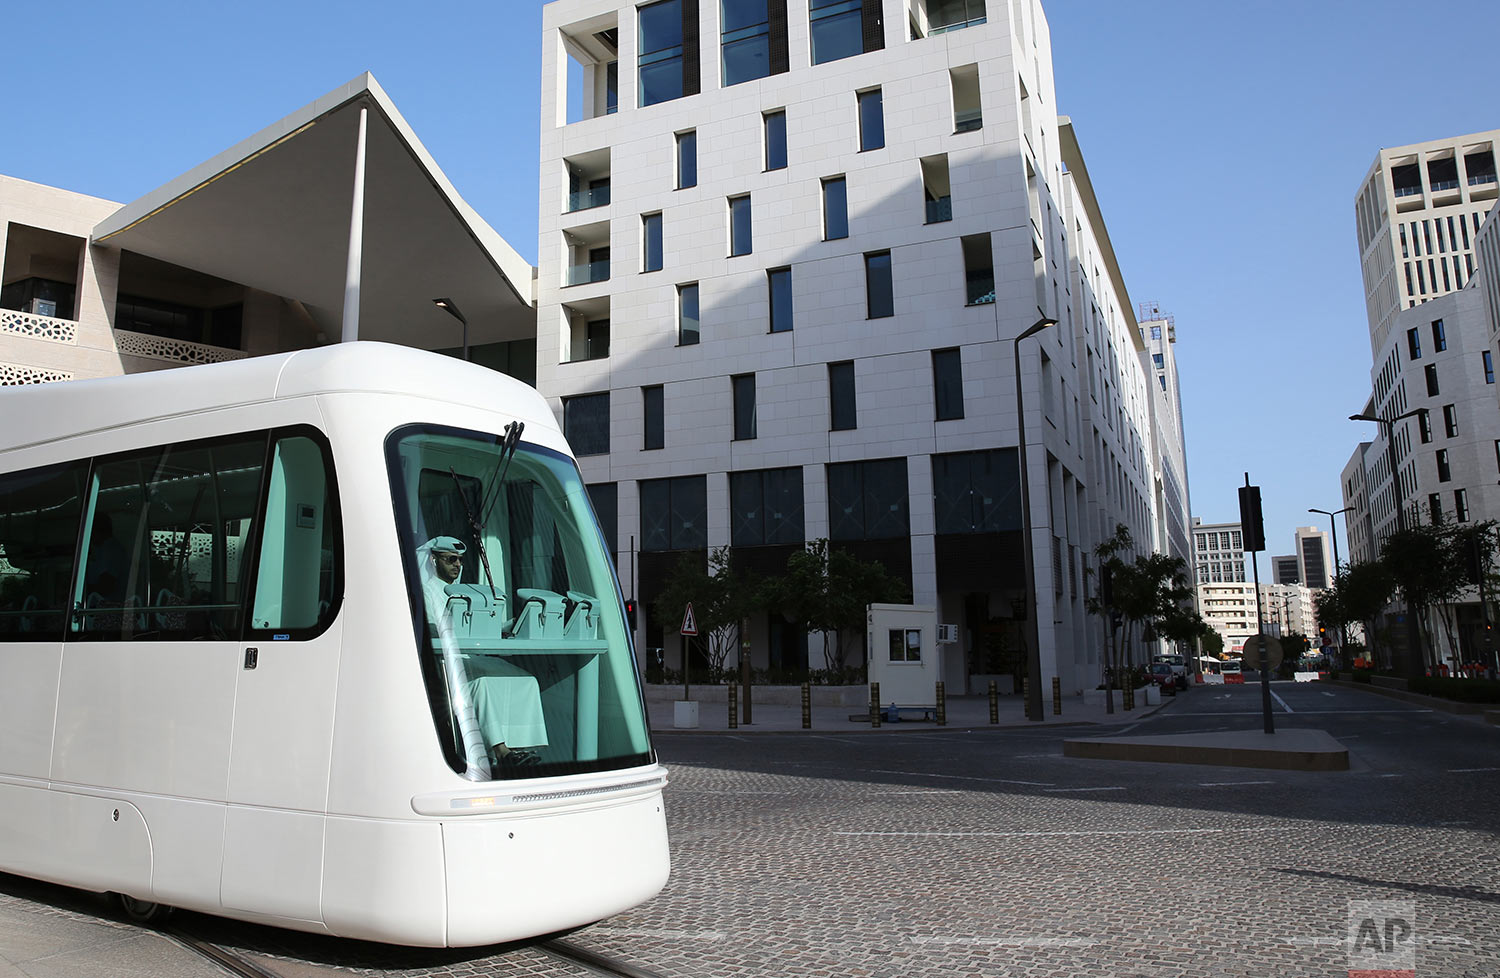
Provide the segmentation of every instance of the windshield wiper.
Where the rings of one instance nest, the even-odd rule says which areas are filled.
[[[481,507],[484,520],[487,524],[491,512],[499,497],[499,490],[502,485],[511,460],[514,456],[525,424],[519,421],[514,421],[506,426],[505,431],[500,443],[500,448],[496,462],[496,472],[492,474],[492,481],[486,499]]]
[[[454,469],[450,465],[450,474],[455,484],[459,498],[464,507],[471,529],[475,546],[479,554],[487,583],[491,591],[492,599],[498,604],[500,599],[496,591],[491,569],[483,542],[482,525],[476,518],[474,513],[463,490],[463,486]]]

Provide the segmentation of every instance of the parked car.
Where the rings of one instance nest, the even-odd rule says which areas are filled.
[[[1219,668],[1226,684],[1243,684],[1245,681],[1243,673],[1241,660],[1235,659],[1223,662]]]
[[[1167,664],[1171,667],[1173,672],[1178,678],[1180,687],[1185,689],[1188,684],[1188,664],[1186,658],[1179,654],[1162,654],[1155,657],[1154,662]]]
[[[1165,695],[1175,695],[1179,686],[1179,678],[1173,670],[1172,665],[1158,661],[1150,666],[1152,684],[1160,687]]]

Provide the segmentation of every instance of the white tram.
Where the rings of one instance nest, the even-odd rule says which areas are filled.
[[[479,946],[588,924],[650,899],[666,882],[669,864],[662,794],[667,775],[654,754],[615,571],[572,456],[543,397],[516,380],[450,358],[371,342],[125,377],[0,391],[0,870],[115,894],[135,916],[172,906],[345,937],[427,946]]]

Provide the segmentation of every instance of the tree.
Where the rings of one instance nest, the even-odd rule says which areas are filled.
[[[1428,613],[1434,606],[1451,603],[1465,586],[1462,560],[1455,555],[1451,533],[1439,524],[1418,524],[1393,533],[1382,543],[1381,558],[1391,570],[1409,613],[1415,615],[1421,630],[1420,638],[1436,657],[1437,652]],[[1429,660],[1421,648],[1411,651],[1424,662]]]
[[[825,665],[830,671],[841,672],[848,666],[843,637],[847,631],[863,635],[867,606],[872,603],[910,601],[910,591],[904,582],[891,576],[879,562],[863,562],[846,551],[830,548],[827,538],[819,538],[788,558],[785,575],[764,580],[760,592],[760,603],[810,632],[822,632]]]
[[[1396,586],[1395,580],[1387,564],[1381,560],[1348,565],[1335,576],[1331,596],[1326,596],[1319,604],[1319,621],[1323,625],[1360,623],[1364,625],[1373,656],[1380,630],[1377,623]],[[1326,600],[1327,618],[1323,617]]]
[[[674,568],[654,605],[659,620],[666,622],[679,621],[688,604],[692,604],[700,639],[704,642],[709,666],[708,682],[715,683],[722,679],[728,654],[739,646],[741,624],[756,608],[757,587],[736,565],[729,547],[719,547],[708,554],[707,568],[694,554],[685,554]],[[684,657],[684,688],[689,687],[686,651]]]
[[[1222,652],[1224,647],[1223,636],[1215,629],[1205,622],[1204,627],[1199,636],[1203,655],[1218,658]]]

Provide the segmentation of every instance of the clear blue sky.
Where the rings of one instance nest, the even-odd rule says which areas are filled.
[[[1238,519],[1236,493],[1246,471],[1262,487],[1269,554],[1291,552],[1294,527],[1328,522],[1306,509],[1340,509],[1339,471],[1370,425],[1346,421],[1368,394],[1370,356],[1353,221],[1353,195],[1379,148],[1500,126],[1493,67],[1500,3],[1468,4],[1442,14],[1387,0],[1234,3],[1043,0],[1052,31],[1059,112],[1072,117],[1133,302],[1155,300],[1176,319],[1194,514],[1210,522]],[[405,5],[266,2],[246,5],[86,2],[69,7],[66,24],[44,4],[19,4],[5,15],[10,44],[0,63],[0,173],[126,203],[367,70],[373,72],[459,191],[526,259],[536,257],[540,4],[522,0]]]

